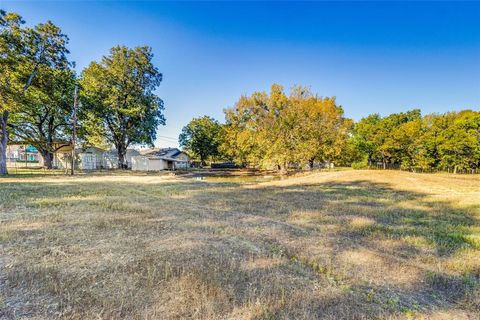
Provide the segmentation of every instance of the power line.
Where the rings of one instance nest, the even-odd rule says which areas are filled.
[[[157,141],[169,144],[177,144],[178,142],[170,140],[162,139],[157,139]]]
[[[168,139],[176,141],[179,139],[176,138],[166,136],[158,135],[157,135],[157,137]]]

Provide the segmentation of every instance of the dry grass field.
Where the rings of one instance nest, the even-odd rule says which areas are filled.
[[[124,174],[120,175],[66,176],[12,176],[0,180],[0,319],[374,319],[480,319],[480,176],[436,174],[432,175],[389,171],[339,171],[315,173],[278,180],[258,178],[209,178],[199,181],[188,176]]]

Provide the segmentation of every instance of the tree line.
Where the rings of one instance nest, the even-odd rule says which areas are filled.
[[[289,168],[312,168],[316,165],[350,165],[356,168],[369,168],[376,167],[420,171],[478,172],[480,168],[480,112],[469,110],[439,114],[422,115],[419,109],[393,114],[383,117],[378,114],[372,114],[356,122],[344,116],[344,110],[336,101],[334,97],[322,97],[313,93],[306,87],[294,86],[288,95],[282,86],[274,84],[269,92],[255,92],[249,96],[241,96],[233,107],[225,109],[225,124],[207,116],[195,119],[184,127],[178,141],[188,152],[203,162],[224,160],[233,161],[240,165],[274,169],[285,171]]]
[[[356,122],[344,116],[343,106],[338,105],[334,97],[322,97],[301,86],[295,86],[287,94],[281,85],[272,85],[270,92],[258,92],[240,97],[233,107],[225,109],[225,124],[207,116],[195,119],[183,128],[178,141],[181,146],[202,162],[221,160],[235,161],[238,165],[277,169],[283,171],[293,168],[312,168],[316,165],[351,165],[356,168],[377,167],[424,171],[477,172],[480,168],[480,116],[478,111],[467,110],[447,113],[422,115],[419,109],[384,116],[375,113]],[[126,167],[125,154],[130,145],[153,145],[158,126],[165,124],[163,100],[154,93],[162,80],[162,75],[153,62],[152,48],[145,46],[130,48],[117,45],[98,61],[92,62],[77,75],[74,62],[68,59],[68,36],[50,21],[28,28],[19,14],[0,10],[0,175],[7,174],[6,157],[7,143],[18,142],[30,144],[39,150],[47,168],[52,168],[54,153],[64,146],[70,144],[72,132],[72,111],[75,87],[79,87],[78,130],[81,143],[86,146],[114,146],[118,154],[118,167]]]
[[[397,113],[384,117],[374,114],[360,120],[353,128],[351,142],[354,153],[354,165],[361,167],[370,166],[380,162],[383,168],[394,167],[415,171],[430,171],[441,170],[453,172],[464,171],[477,171],[480,167],[480,112],[469,110],[439,114],[429,114],[422,116],[420,110],[416,109],[403,113]]]
[[[80,140],[84,145],[95,146],[113,145],[118,150],[118,167],[124,167],[126,150],[130,145],[137,144],[153,145],[158,126],[165,124],[163,101],[154,92],[162,80],[162,75],[152,62],[153,56],[152,49],[147,46],[131,48],[123,46],[115,46],[99,61],[93,61],[79,75],[74,71],[75,64],[68,59],[68,36],[62,33],[61,29],[50,21],[31,27],[25,26],[25,22],[19,14],[0,10],[0,175],[7,174],[6,151],[8,142],[19,142],[31,144],[41,153],[47,168],[52,168],[53,155],[59,149],[70,144],[72,131],[72,114],[75,86],[79,87],[78,129]]]

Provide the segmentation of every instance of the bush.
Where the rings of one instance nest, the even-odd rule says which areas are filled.
[[[364,157],[361,161],[353,162],[351,166],[352,166],[352,168],[357,170],[360,169],[365,169],[369,167],[368,162],[368,158],[366,157]]]

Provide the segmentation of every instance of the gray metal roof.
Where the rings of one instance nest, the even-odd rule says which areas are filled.
[[[184,152],[180,150],[177,148],[155,148],[151,149],[148,149],[140,151],[141,155],[150,157],[152,156],[171,160],[175,160],[176,157]]]

